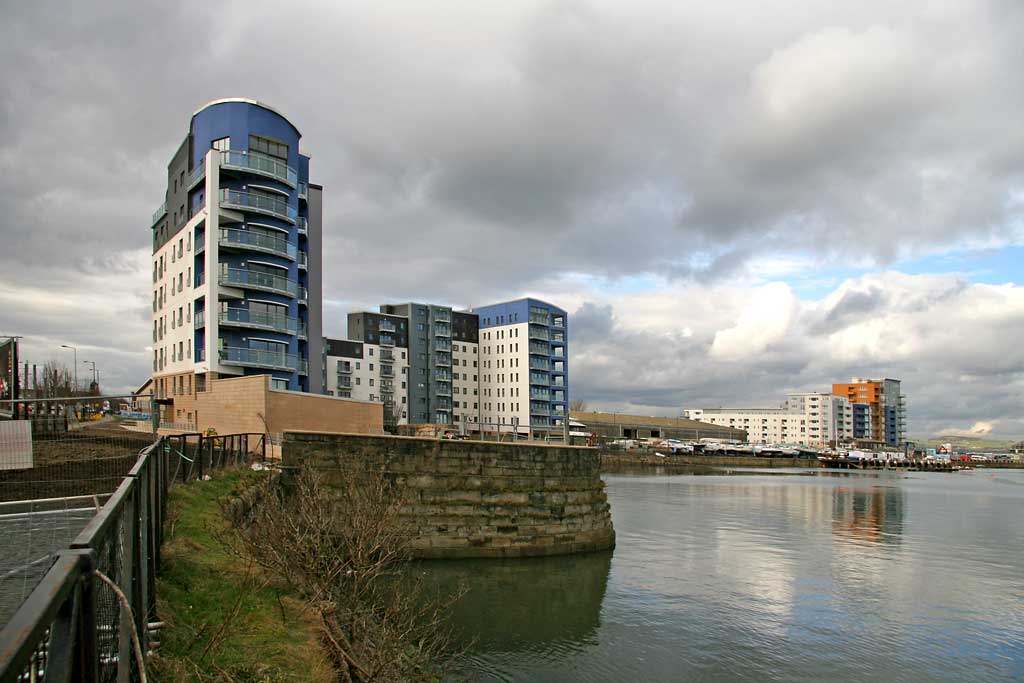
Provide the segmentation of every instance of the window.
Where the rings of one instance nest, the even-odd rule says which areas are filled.
[[[361,384],[361,379],[360,377],[356,377],[355,379],[355,383],[357,386]]]
[[[358,370],[360,369],[360,363],[361,362],[357,361],[355,363],[355,369]]]
[[[374,386],[374,380],[375,379],[371,378],[369,380],[369,386]],[[373,400],[372,398],[371,396],[371,400]]]
[[[271,388],[275,390],[288,390],[288,380],[279,378],[271,378]]]
[[[230,137],[224,137],[212,141],[211,146],[212,149],[220,151],[226,151],[230,150]]]
[[[280,159],[287,162],[289,150],[287,145],[273,139],[255,135],[249,135],[249,152],[256,152]]]
[[[374,351],[373,348],[368,348],[368,355],[372,356],[374,355]],[[371,371],[373,369],[372,364],[370,367]]]

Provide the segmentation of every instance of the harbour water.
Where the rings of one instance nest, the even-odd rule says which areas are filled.
[[[454,613],[458,636],[471,643],[462,678],[483,681],[866,681],[1024,681],[1024,472],[979,470],[965,474],[801,471],[613,474],[605,477],[619,543],[613,552],[582,556],[509,561],[425,562],[425,571],[443,587],[464,583],[469,591]]]

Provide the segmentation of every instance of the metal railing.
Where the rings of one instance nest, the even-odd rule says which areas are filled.
[[[156,573],[160,570],[164,523],[167,516],[169,489],[173,483],[202,479],[207,471],[266,459],[266,441],[262,434],[242,434],[208,437],[198,434],[161,437],[141,451],[134,465],[102,507],[65,549],[60,551],[47,572],[0,632],[0,682],[72,681],[85,683],[140,680],[145,668],[145,657],[154,646]]]
[[[220,204],[225,207],[258,212],[280,218],[294,223],[297,217],[297,210],[288,204],[286,200],[277,197],[251,192],[221,188],[220,193]]]
[[[262,251],[295,260],[298,252],[296,245],[288,243],[287,239],[273,235],[255,231],[221,228],[219,242],[223,246],[232,246],[246,249]]]
[[[285,163],[273,157],[257,152],[247,152],[232,150],[223,150],[220,155],[220,163],[222,168],[235,169],[261,174],[281,181],[295,188],[297,181],[297,172]]]

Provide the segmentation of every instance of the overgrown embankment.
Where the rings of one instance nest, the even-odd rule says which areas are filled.
[[[273,681],[317,682],[337,680],[329,660],[320,643],[316,616],[302,601],[268,577],[237,550],[242,546],[240,536],[224,514],[224,503],[257,485],[266,474],[243,470],[218,471],[212,479],[172,488],[161,572],[157,585],[159,619],[165,622],[157,655],[150,659],[154,681],[242,682]]]

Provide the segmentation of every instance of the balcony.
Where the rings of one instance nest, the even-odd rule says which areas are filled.
[[[447,338],[437,337],[434,341],[434,346],[435,350],[444,351],[450,351],[452,347],[451,341]]]
[[[308,184],[304,182],[298,182],[298,198],[303,201],[308,201]]]
[[[393,364],[395,360],[394,354],[391,350],[382,349],[380,353],[379,359],[381,363],[386,363]]]
[[[385,377],[394,377],[395,375],[393,366],[389,365],[380,364],[380,376]]]
[[[299,294],[299,287],[298,283],[285,277],[244,269],[222,267],[220,272],[219,283],[223,285],[239,287],[282,294],[295,297]]]
[[[546,403],[530,403],[530,411],[531,415],[550,415],[551,411],[550,405]]]
[[[550,392],[543,390],[531,389],[530,394],[530,398],[536,400],[550,401]]]
[[[307,270],[308,268],[307,261],[308,263],[307,254],[305,251],[298,251],[298,266],[300,269]]]
[[[285,238],[267,234],[261,232],[233,229],[220,229],[219,244],[224,247],[235,248],[263,252],[280,256],[294,261],[298,252],[297,248],[294,244],[289,244]],[[304,261],[305,253],[301,253]]]
[[[299,217],[297,220],[297,228],[298,234],[304,236],[308,235],[308,222],[306,217]]]
[[[537,417],[539,418],[531,418],[530,424],[534,427],[542,427],[549,428],[552,426],[549,418]]]
[[[440,382],[435,383],[435,388],[437,395],[442,396],[451,396],[452,390],[450,383]]]
[[[295,223],[297,218],[297,213],[296,209],[288,205],[287,201],[282,198],[249,192],[224,188],[220,190],[220,203],[222,207],[261,213],[290,222]]]
[[[387,320],[380,320],[379,323],[378,328],[380,332],[392,332],[392,333],[396,331],[396,326],[393,321]]]
[[[187,189],[190,190],[194,188],[201,180],[205,178],[205,173],[206,169],[205,160],[202,160],[196,168],[191,171],[189,178]]]
[[[451,356],[447,353],[440,352],[435,354],[434,360],[436,365],[443,366],[451,366]]]
[[[529,325],[529,338],[546,341],[550,340],[549,332],[547,328],[539,327],[533,324]]]
[[[434,309],[432,312],[433,320],[436,322],[450,322],[451,316],[450,310],[442,309]]]
[[[446,323],[435,323],[434,328],[434,332],[435,336],[440,337],[451,337],[451,326]]]
[[[530,372],[530,384],[544,385],[550,385],[550,378],[548,374],[542,373]]]
[[[352,374],[352,365],[348,362],[339,362],[337,365],[337,374]]]
[[[565,333],[557,330],[551,331],[550,340],[554,343],[559,343],[564,344],[565,340]]]
[[[339,375],[337,378],[337,386],[340,388],[350,389],[352,386],[352,378],[347,375]]]
[[[548,314],[532,313],[532,311],[529,315],[529,322],[536,324],[545,325],[545,326],[549,325],[550,320]]]
[[[282,161],[276,158],[256,152],[249,152],[230,150],[220,152],[220,165],[222,169],[235,170],[264,176],[284,183],[294,188],[297,184],[297,172]]]
[[[529,345],[529,353],[531,354],[547,356],[551,354],[551,349],[549,345],[541,343],[531,342]]]
[[[306,362],[294,354],[260,349],[254,349],[238,347],[227,347],[219,350],[219,359],[222,364],[246,367],[253,367],[292,371],[305,371]]]
[[[254,312],[244,309],[230,308],[219,312],[218,319],[221,326],[257,329],[272,331],[293,335],[306,333],[305,321],[295,317],[276,315],[260,312]]]
[[[553,314],[551,320],[551,326],[564,329],[565,325],[565,318],[561,315]]]
[[[393,347],[395,344],[395,339],[393,335],[387,334],[381,334],[379,337],[379,342],[381,346],[386,346]]]
[[[452,374],[450,370],[443,368],[438,368],[434,370],[434,376],[436,380],[443,381],[452,381]]]
[[[550,363],[547,359],[535,358],[530,358],[529,368],[535,370],[550,371],[551,367]]]
[[[157,210],[153,214],[151,222],[151,226],[156,224],[162,217],[166,215],[167,211],[166,206],[166,201],[164,201]]]

